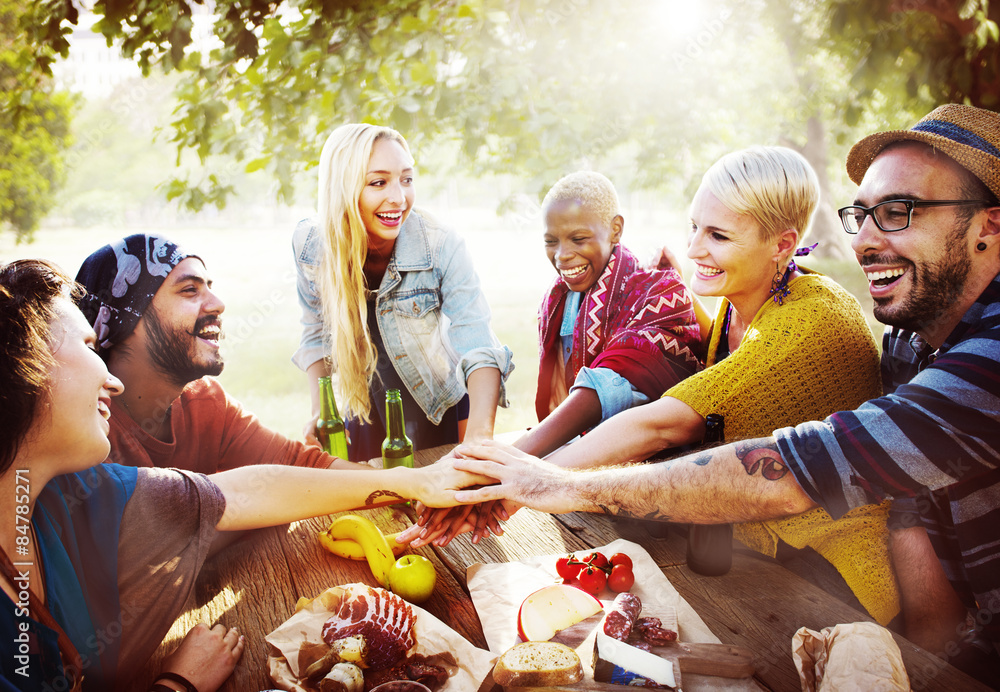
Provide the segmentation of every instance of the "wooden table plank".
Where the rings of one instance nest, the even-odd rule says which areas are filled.
[[[499,562],[534,555],[586,550],[622,538],[641,544],[684,598],[723,642],[747,647],[757,653],[755,680],[765,689],[799,691],[800,685],[791,656],[791,636],[802,626],[817,630],[843,622],[873,621],[865,612],[858,611],[781,566],[777,561],[746,549],[735,551],[733,570],[721,577],[703,577],[686,568],[686,539],[677,528],[662,529],[653,523],[586,513],[572,513],[550,517],[562,526],[553,528],[540,513],[522,509],[504,527],[505,535],[499,539],[491,536],[474,546],[467,537],[460,537],[438,552],[457,571],[476,562]],[[970,677],[893,632],[915,690],[987,689]],[[552,536],[555,529],[563,539],[554,550],[544,536]]]
[[[686,539],[668,524],[586,513],[571,513],[557,516],[558,520],[567,526],[590,545],[594,546],[605,545],[620,537],[642,545],[660,568],[685,564],[686,550]]]
[[[486,646],[482,628],[467,590],[466,569],[470,564],[506,562],[530,556],[585,551],[623,537],[644,546],[673,585],[724,643],[744,646],[757,653],[755,682],[763,689],[797,692],[800,686],[791,659],[791,636],[802,625],[818,630],[838,623],[871,619],[768,558],[744,549],[735,553],[732,571],[721,577],[700,577],[685,567],[686,539],[675,530],[660,538],[650,534],[650,523],[582,513],[552,516],[524,508],[505,524],[503,537],[489,537],[474,545],[465,535],[443,548],[426,547],[416,551],[434,562],[440,584],[424,607],[480,648]],[[320,547],[315,534],[329,525],[333,515],[257,532],[218,554],[203,570],[189,611],[179,618],[148,668],[159,671],[163,658],[200,619],[238,626],[247,637],[247,649],[232,678],[222,687],[223,692],[244,692],[269,688],[264,636],[289,617],[299,596],[312,597],[330,586],[355,581],[376,584],[366,563],[347,560],[331,555]],[[895,634],[914,690],[982,690],[989,689]],[[386,532],[397,531],[411,524],[410,509],[400,506],[360,511]],[[416,452],[417,466],[432,463],[449,450],[445,447]],[[127,689],[133,692],[146,692],[154,678],[149,672]]]
[[[460,536],[443,548],[435,547],[435,552],[458,573],[462,574],[461,582],[465,584],[464,573],[470,565],[477,563],[500,563],[519,560],[525,557],[536,555],[554,554],[588,550],[592,545],[581,540],[555,517],[528,509],[522,509],[503,525],[504,533],[501,537],[489,536],[474,545],[468,536]]]
[[[664,573],[679,592],[724,642],[745,646],[756,651],[756,678],[773,690],[799,690],[799,682],[791,657],[791,639],[797,629],[804,626],[817,631],[841,623],[873,621],[868,615],[836,600],[806,581],[786,570],[769,558],[747,551],[737,551],[734,555],[733,568],[728,574],[718,577],[703,577],[682,566],[664,568]],[[893,632],[914,690],[974,690],[987,689],[968,676]]]

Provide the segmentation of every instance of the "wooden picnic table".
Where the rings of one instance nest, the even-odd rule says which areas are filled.
[[[427,547],[414,551],[432,560],[438,571],[438,584],[432,597],[422,606],[478,647],[487,648],[483,631],[466,586],[466,568],[472,564],[514,561],[525,557],[587,550],[623,538],[643,545],[676,589],[723,643],[747,647],[755,653],[755,682],[764,690],[795,692],[801,689],[791,656],[791,637],[800,626],[817,630],[840,623],[871,621],[869,617],[792,572],[774,560],[745,549],[736,550],[731,571],[722,577],[702,577],[685,567],[686,540],[675,530],[664,538],[651,536],[648,523],[584,513],[551,515],[523,509],[504,525],[504,536],[487,538],[474,545],[465,535],[444,548]],[[254,532],[211,559],[200,576],[190,610],[180,616],[150,663],[149,672],[135,680],[126,692],[147,692],[163,659],[195,624],[201,621],[236,626],[247,639],[245,654],[221,692],[253,692],[272,689],[267,667],[267,645],[263,637],[291,616],[298,597],[313,597],[329,587],[356,581],[377,585],[366,564],[333,556],[320,547],[316,537],[337,514]],[[913,691],[989,690],[979,682],[894,633],[910,678]],[[373,520],[385,533],[398,531],[412,523],[405,505],[355,511]],[[416,465],[432,464],[451,448],[446,446],[416,452]]]

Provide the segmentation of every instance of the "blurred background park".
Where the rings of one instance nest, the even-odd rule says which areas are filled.
[[[663,244],[684,256],[688,204],[705,169],[724,152],[755,144],[781,144],[802,151],[820,174],[823,198],[811,239],[821,246],[804,264],[832,275],[854,293],[870,314],[871,300],[834,210],[853,201],[854,188],[842,165],[852,143],[875,129],[906,128],[941,102],[963,102],[1000,109],[1000,4],[977,0],[410,0],[333,2],[329,0],[57,0],[35,3],[0,0],[0,261],[32,256],[51,258],[71,273],[98,246],[133,232],[162,232],[203,257],[228,308],[224,316],[226,367],[221,379],[229,391],[270,426],[297,438],[309,411],[305,377],[288,360],[299,339],[290,239],[295,223],[315,209],[316,161],[327,133],[343,122],[366,121],[392,125],[407,137],[417,161],[417,204],[456,227],[468,241],[493,312],[495,331],[515,352],[517,368],[507,387],[512,406],[498,417],[499,432],[531,425],[537,363],[535,311],[554,274],[544,255],[538,200],[555,180],[572,170],[599,169],[617,184],[626,221],[624,242],[644,258]]]

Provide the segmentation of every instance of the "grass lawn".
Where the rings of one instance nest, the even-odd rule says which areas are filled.
[[[225,335],[224,350],[227,365],[220,379],[230,393],[269,426],[297,439],[310,411],[306,377],[289,360],[299,340],[299,310],[295,293],[295,276],[290,243],[295,218],[290,217],[271,227],[247,229],[172,229],[163,233],[204,259],[215,282],[215,290],[227,306],[223,319]],[[537,330],[535,316],[540,298],[555,274],[543,250],[539,224],[503,223],[492,211],[460,209],[446,211],[431,210],[460,230],[468,243],[493,313],[493,325],[498,336],[515,354],[516,369],[507,384],[511,407],[498,413],[497,432],[521,429],[535,423],[534,394],[537,375]],[[0,260],[40,256],[54,261],[74,275],[85,257],[99,246],[139,230],[117,227],[81,229],[41,229],[33,244],[15,246],[12,233],[0,234]],[[665,242],[682,256],[687,227],[682,214],[651,212],[626,213],[625,244],[641,258],[651,256],[654,249]],[[826,262],[806,259],[805,264],[833,277],[859,298],[877,335],[882,327],[872,318],[866,280],[854,261]]]

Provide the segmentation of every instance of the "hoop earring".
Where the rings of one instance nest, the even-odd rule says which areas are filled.
[[[777,292],[781,283],[783,277],[778,264],[776,261],[776,267],[774,276],[772,278],[770,293],[772,295]]]
[[[978,251],[982,252],[986,250],[987,248],[987,244],[983,242],[981,242],[976,245]]]
[[[772,280],[771,288],[769,294],[779,306],[783,304],[783,299],[788,296],[790,291],[787,286],[794,264],[790,262],[784,273],[781,272],[779,264],[776,261],[776,270]]]

